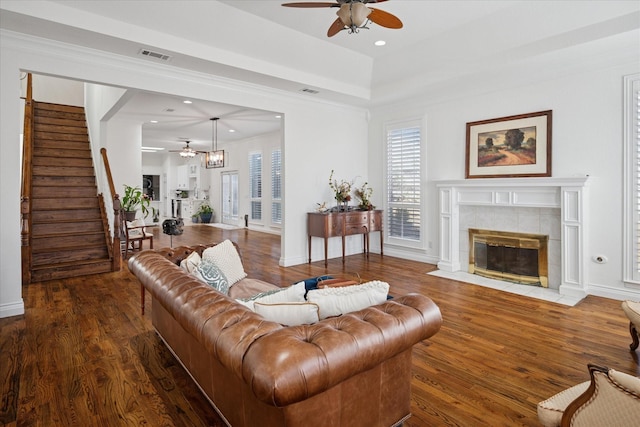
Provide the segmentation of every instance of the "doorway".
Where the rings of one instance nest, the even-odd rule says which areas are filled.
[[[238,171],[233,171],[231,172],[226,172],[222,173],[221,187],[221,198],[222,214],[221,223],[238,226],[239,215],[238,200]]]

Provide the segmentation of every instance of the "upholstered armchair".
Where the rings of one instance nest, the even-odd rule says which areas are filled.
[[[546,427],[562,427],[571,426],[600,427],[604,426],[633,427],[640,425],[640,378],[610,369],[589,364],[590,380],[567,389],[538,404],[537,409],[540,422]]]
[[[630,321],[629,328],[632,340],[632,343],[630,344],[630,348],[633,352],[639,347],[640,341],[640,302],[628,301],[622,301],[622,308],[625,314]]]

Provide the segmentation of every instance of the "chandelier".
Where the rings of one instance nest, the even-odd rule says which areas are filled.
[[[224,150],[218,150],[217,141],[217,135],[218,117],[214,117],[210,119],[212,122],[212,150],[206,153],[206,168],[217,168],[224,167]]]

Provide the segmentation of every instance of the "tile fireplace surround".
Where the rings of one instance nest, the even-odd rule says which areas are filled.
[[[576,178],[508,178],[436,181],[439,198],[439,216],[440,260],[437,267],[444,272],[466,272],[468,267],[468,247],[465,247],[462,239],[468,239],[467,234],[461,235],[461,228],[468,226],[461,218],[461,212],[466,212],[471,207],[481,207],[485,213],[488,209],[505,212],[505,208],[518,208],[518,212],[526,212],[526,208],[539,213],[544,207],[546,212],[554,209],[559,212],[560,233],[559,240],[559,259],[550,259],[550,276],[557,277],[549,286],[558,290],[560,295],[581,298],[586,297],[586,229],[588,222],[587,210],[588,188],[588,177]],[[500,231],[501,223],[489,224],[484,223],[482,227]],[[556,264],[554,273],[552,264]]]

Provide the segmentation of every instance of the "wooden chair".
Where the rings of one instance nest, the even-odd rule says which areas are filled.
[[[143,246],[143,241],[149,240],[150,245],[150,249],[153,249],[153,234],[146,231],[146,226],[143,219],[137,219],[133,221],[128,221],[124,220],[123,228],[125,236],[125,244],[124,259],[127,259],[129,255],[129,251],[133,252],[142,250]]]

